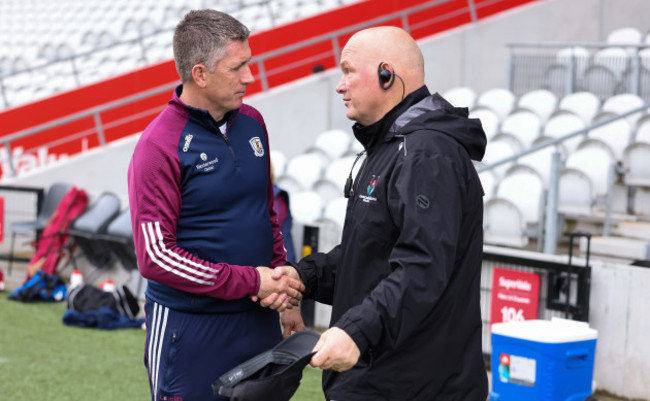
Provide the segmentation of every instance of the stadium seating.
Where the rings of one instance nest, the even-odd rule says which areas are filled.
[[[327,203],[323,212],[323,217],[333,220],[342,230],[344,224],[346,208],[347,208],[348,199],[344,197],[339,197],[334,199]]]
[[[564,168],[560,174],[558,193],[558,212],[566,216],[575,217],[588,217],[592,215],[596,202],[596,195],[590,178],[585,173],[578,169],[572,168]]]
[[[607,146],[600,141],[591,139],[583,141],[579,146],[577,150],[568,156],[565,163],[567,168],[573,168],[581,171],[590,178],[596,195],[603,197],[607,194],[609,189],[608,182],[609,172],[613,163],[613,155]]]
[[[322,216],[323,202],[318,193],[311,190],[306,190],[290,194],[290,207],[293,219],[296,223],[309,224],[314,222]]]
[[[633,27],[623,27],[621,28],[615,29],[608,34],[606,40],[607,43],[614,45],[639,44],[642,43],[643,35],[639,30]],[[636,53],[637,49],[636,47],[628,47],[626,49],[631,56]]]
[[[629,93],[615,95],[605,100],[601,108],[601,112],[611,112],[615,114],[622,114],[642,107],[645,103],[641,97],[635,94]],[[642,116],[642,112],[638,112],[630,115],[626,118],[630,125],[632,127],[636,126],[637,120]]]
[[[354,138],[351,134],[345,131],[336,129],[324,132],[320,134],[316,137],[313,149],[317,149],[323,151],[331,161],[343,156],[350,148],[350,146]]]
[[[650,188],[650,143],[640,142],[636,142],[627,146],[624,151],[622,159],[624,170],[624,175],[623,175],[625,184],[629,186],[638,186]]]
[[[552,116],[542,129],[543,136],[554,138],[559,138],[565,135],[582,130],[586,127],[585,122],[578,116],[570,112],[560,112]],[[562,141],[570,154],[573,151],[586,135],[587,134],[580,134],[573,138]]]
[[[517,103],[518,108],[528,109],[537,114],[537,116],[541,119],[541,123],[545,123],[556,109],[558,104],[558,100],[555,94],[545,89],[538,89],[527,92],[520,97]]]
[[[282,151],[275,149],[271,149],[270,154],[273,171],[274,177],[278,177],[284,174],[287,162],[287,157]]]
[[[569,94],[563,97],[560,101],[558,108],[560,110],[565,110],[573,113],[582,118],[584,124],[588,124],[592,122],[593,119],[600,109],[600,100],[597,96],[590,92],[581,91]]]
[[[619,119],[609,123],[593,129],[588,132],[588,138],[597,139],[603,142],[611,150],[613,157],[616,161],[622,160],[624,148],[630,143],[632,136],[632,128],[626,119]],[[596,116],[595,122],[605,119],[609,119],[617,115],[613,113],[605,113],[600,116]]]
[[[88,1],[65,0],[54,2],[43,0],[34,0],[27,2],[4,2],[0,14],[0,78],[6,87],[4,96],[0,96],[0,108],[19,105],[43,98],[62,91],[97,82],[134,69],[172,58],[171,42],[175,25],[189,10],[201,7],[218,9],[229,13],[238,18],[254,32],[266,29],[359,1],[355,0],[341,0],[307,1],[298,0],[238,1],[204,0],[198,5],[194,0]],[[33,76],[47,76],[42,72],[56,66],[60,73],[35,80]],[[14,74],[24,72],[27,78],[23,79]],[[14,81],[24,81],[25,85],[13,85]]]
[[[544,188],[548,188],[551,175],[553,153],[559,152],[562,161],[566,158],[567,151],[562,143],[559,143],[554,146],[548,146],[519,158],[517,164],[525,166],[535,171],[542,180]],[[552,138],[546,137],[539,137],[531,146],[536,146],[548,141],[552,140]]]
[[[515,165],[508,169],[508,170],[498,185],[497,190],[493,199],[506,199],[519,209],[522,218],[527,227],[526,232],[527,237],[538,237],[537,233],[543,223],[543,218],[544,192],[542,179],[536,171],[526,166],[519,166]]]
[[[104,192],[76,219],[72,223],[68,232],[73,240],[73,245],[77,246],[81,249],[83,257],[93,266],[99,269],[103,269],[111,267],[115,259],[113,254],[109,251],[99,239],[114,218],[116,218],[120,212],[121,202],[118,196],[111,192]],[[72,258],[73,266],[77,269],[76,258]]]
[[[285,174],[295,179],[303,190],[309,190],[315,182],[322,177],[324,169],[328,161],[322,157],[322,154],[311,152],[309,153],[304,153],[294,157],[287,163]]]
[[[507,199],[497,198],[493,198],[484,203],[484,219],[483,223],[484,231],[484,241],[486,244],[499,245],[517,248],[524,248],[529,242],[526,232],[526,225],[519,208]]]
[[[563,67],[569,71],[574,71],[577,76],[582,76],[589,65],[590,53],[588,49],[582,46],[571,46],[559,50],[556,54],[556,64]]]
[[[646,114],[640,118],[637,122],[634,138],[635,141],[650,143],[650,114]]]
[[[506,116],[501,125],[501,133],[506,133],[511,134],[517,138],[525,148],[531,147],[530,146],[540,134],[542,124],[542,120],[537,114],[532,111],[521,109],[523,110],[518,110]]]
[[[475,91],[468,87],[457,87],[446,91],[441,95],[455,107],[465,107],[471,110],[475,107],[477,99],[477,95]]]
[[[501,122],[514,108],[516,103],[516,97],[511,91],[505,88],[493,88],[480,94],[477,100],[477,106],[483,106],[495,111]]]

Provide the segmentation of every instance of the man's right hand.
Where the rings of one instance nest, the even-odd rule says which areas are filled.
[[[253,297],[253,301],[259,299],[262,306],[282,311],[293,306],[297,306],[302,298],[302,293],[306,289],[296,270],[291,266],[279,266],[274,269],[258,265],[257,269],[260,275],[260,288],[257,295]]]

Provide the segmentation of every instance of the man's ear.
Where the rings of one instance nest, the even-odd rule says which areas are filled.
[[[192,77],[195,83],[198,87],[203,88],[207,85],[206,81],[206,77],[208,72],[207,68],[202,62],[193,66],[192,71]]]

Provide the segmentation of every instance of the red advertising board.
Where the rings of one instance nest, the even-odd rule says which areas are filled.
[[[490,314],[490,325],[496,323],[536,319],[538,310],[539,288],[539,274],[518,271],[495,267],[493,271]]]

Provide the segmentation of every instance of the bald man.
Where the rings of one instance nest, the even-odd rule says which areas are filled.
[[[431,95],[424,83],[424,62],[420,49],[408,33],[396,27],[378,27],[361,31],[352,36],[342,51],[340,65],[342,76],[336,88],[347,108],[347,117],[356,122],[352,128],[367,155],[356,177],[344,190],[349,199],[341,244],[329,252],[312,254],[291,267],[282,268],[283,273],[302,279],[306,287],[305,296],[333,306],[330,327],[315,346],[311,365],[324,369],[323,387],[327,400],[349,401],[388,400],[442,400],[485,401],[487,394],[487,376],[481,348],[480,282],[482,246],[483,189],[471,160],[481,160],[486,146],[486,137],[478,120],[468,118],[468,109],[454,107],[438,94]],[[298,324],[285,320],[284,325]]]

